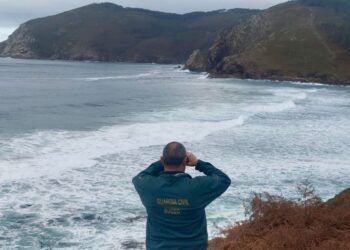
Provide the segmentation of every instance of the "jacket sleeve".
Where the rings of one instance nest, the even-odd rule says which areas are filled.
[[[194,178],[195,184],[195,188],[200,207],[201,206],[206,206],[226,191],[230,185],[231,181],[229,177],[224,173],[218,169],[208,162],[203,162],[205,161],[198,160],[198,162],[195,169],[205,174],[207,176],[202,176]]]
[[[149,185],[150,185],[153,178],[151,177],[156,177],[165,169],[160,161],[155,161],[157,162],[152,163],[149,167],[142,171],[133,178],[132,181],[134,185],[139,194],[140,192],[141,191]]]

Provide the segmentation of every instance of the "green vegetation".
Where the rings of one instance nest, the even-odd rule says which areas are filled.
[[[197,12],[182,15],[132,8],[126,8],[110,3],[103,3],[99,4],[93,4],[56,15],[29,21],[23,25],[23,29],[16,31],[8,41],[5,50],[8,56],[82,60],[119,61],[146,62],[171,63],[183,63],[194,49],[208,49],[221,30],[238,24],[259,11],[251,10],[235,9],[227,11]],[[21,51],[31,51],[25,55]]]
[[[343,11],[345,7],[346,8],[350,8],[350,1],[348,0],[298,0],[302,3],[306,4],[310,6],[319,7],[328,7],[333,8],[336,10]]]
[[[335,84],[350,84],[350,0],[296,0],[274,6],[264,11],[240,9],[222,10],[207,12],[195,12],[183,15],[132,8],[127,8],[109,3],[93,4],[59,14],[26,22],[15,31],[6,42],[0,44],[0,56],[7,56],[23,58],[34,58],[80,60],[115,61],[168,63],[182,63],[187,60],[186,67],[193,70],[207,71],[216,76],[231,76],[245,78],[320,82]]]
[[[337,15],[341,17],[344,20],[338,20],[338,22],[332,23],[324,23],[322,28],[327,32],[330,38],[335,42],[336,42],[350,50],[350,0],[298,0],[302,3],[308,6],[313,7],[319,7],[331,9],[335,10]]]
[[[186,64],[189,69],[196,70],[205,70],[216,76],[231,76],[243,78],[304,81],[319,82],[333,84],[350,84],[350,15],[348,15],[350,8],[336,9],[321,1],[314,1],[307,4],[301,0],[299,1],[292,1],[272,7],[261,13],[236,26],[221,36],[208,51],[200,54],[192,55]]]

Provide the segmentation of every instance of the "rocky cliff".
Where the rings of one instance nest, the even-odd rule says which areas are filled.
[[[287,80],[318,82],[334,84],[350,84],[350,7],[347,2],[341,0],[328,1],[318,0],[302,0],[289,2],[275,6],[251,17],[243,23],[223,32],[208,50],[199,52],[195,51],[190,57],[186,64],[187,69],[210,72],[212,76],[230,76],[242,78]],[[335,5],[339,1],[344,5]]]
[[[38,57],[35,53],[31,48],[33,47],[35,43],[35,39],[29,31],[26,24],[22,24],[9,38],[8,40],[0,44],[0,50],[2,55],[4,56],[8,56],[26,58],[36,58]]]
[[[8,40],[0,45],[0,55],[19,58],[30,58],[82,60],[117,61],[146,62],[169,63],[184,63],[194,49],[207,50],[223,28],[228,28],[236,25],[260,11],[256,10],[235,9],[223,11],[223,10],[208,12],[196,12],[182,15],[159,12],[133,8],[126,8],[110,3],[103,3],[99,4],[93,4],[52,16],[31,20],[23,24],[10,36]]]

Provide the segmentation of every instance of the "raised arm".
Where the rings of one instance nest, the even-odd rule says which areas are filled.
[[[195,169],[205,174],[207,176],[202,176],[194,178],[196,192],[198,192],[198,199],[201,206],[206,206],[218,197],[227,190],[231,183],[230,178],[224,173],[220,170],[213,166],[211,163],[202,161],[203,160],[198,160]]]

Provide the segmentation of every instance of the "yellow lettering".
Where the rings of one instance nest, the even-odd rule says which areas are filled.
[[[156,198],[156,202],[157,204],[162,206],[166,205],[177,206],[189,206],[189,202],[188,199],[184,198],[174,199],[176,198]]]
[[[188,206],[189,204],[188,199],[178,199],[178,204],[181,206]]]
[[[181,214],[180,208],[172,207],[167,207],[165,208],[164,209],[164,213],[167,214],[173,215],[177,215]]]

